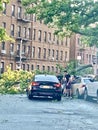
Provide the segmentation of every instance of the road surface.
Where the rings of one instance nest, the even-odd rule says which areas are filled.
[[[0,130],[98,130],[98,104],[96,103],[86,101],[79,99],[73,99],[71,100],[64,97],[62,99],[59,103],[59,101],[50,100],[46,99],[39,99],[29,100],[25,94],[23,95],[0,95]]]

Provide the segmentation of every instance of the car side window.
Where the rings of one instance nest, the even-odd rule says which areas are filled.
[[[76,83],[80,83],[81,81],[81,79],[79,77],[76,81]]]

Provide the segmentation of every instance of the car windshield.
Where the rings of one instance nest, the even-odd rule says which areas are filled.
[[[84,83],[90,83],[91,82],[90,79],[83,79],[84,81]]]
[[[48,81],[57,82],[58,84],[59,81],[56,76],[52,75],[36,75],[35,77],[35,81]]]

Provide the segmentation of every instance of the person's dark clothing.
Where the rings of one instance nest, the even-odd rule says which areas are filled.
[[[65,75],[66,81],[68,83],[70,76],[70,74],[67,74]]]
[[[67,81],[69,82],[66,84],[66,89],[71,89],[71,81]]]

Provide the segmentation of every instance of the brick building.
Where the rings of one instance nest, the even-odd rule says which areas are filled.
[[[15,38],[15,43],[10,42],[12,41],[2,42],[0,45],[0,73],[4,73],[6,66],[10,65],[12,70],[18,69],[21,68],[25,70],[29,71],[37,69],[44,71],[45,70],[55,72],[59,72],[58,67],[57,69],[57,64],[59,64],[64,67],[65,67],[67,62],[70,60],[78,59],[81,64],[91,64],[93,63],[93,59],[97,59],[94,57],[98,57],[98,52],[97,48],[93,47],[92,48],[85,46],[81,45],[80,39],[80,35],[74,35],[70,38],[66,37],[64,39],[60,39],[60,38],[54,35],[54,29],[50,28],[45,25],[44,25],[42,21],[37,21],[35,15],[27,15],[25,12],[24,8],[22,7],[21,0],[10,0],[10,3],[6,4],[7,3],[3,3],[3,6],[5,9],[0,16],[0,26],[4,27],[6,30],[9,36],[11,36],[14,40]],[[98,66],[98,60],[96,60],[96,64],[92,65],[94,66],[94,73],[98,73],[98,69],[97,64]],[[77,58],[79,57],[80,59]]]
[[[81,43],[81,36],[78,34],[74,35],[73,35],[70,42],[70,60],[77,59],[80,65],[87,65],[91,64],[93,66],[94,74],[98,74],[98,48],[94,47],[96,46],[90,47],[86,45]]]
[[[20,67],[24,70],[26,70],[28,71],[37,69],[42,70],[46,70],[54,72],[59,72],[58,67],[57,69],[57,64],[61,64],[62,66],[66,66],[66,62],[69,61],[70,38],[65,38],[61,40],[56,36],[54,35],[54,31],[52,28],[48,28],[47,26],[42,23],[42,21],[37,21],[35,15],[27,15],[24,10],[21,3],[21,0],[10,0],[10,3],[6,4],[7,3],[3,3],[3,6],[5,9],[0,17],[0,26],[4,27],[9,35],[13,38],[15,39],[15,43],[10,42],[12,41],[2,42],[0,45],[0,59],[1,73],[4,72],[7,65],[10,65],[12,69],[19,69]]]

